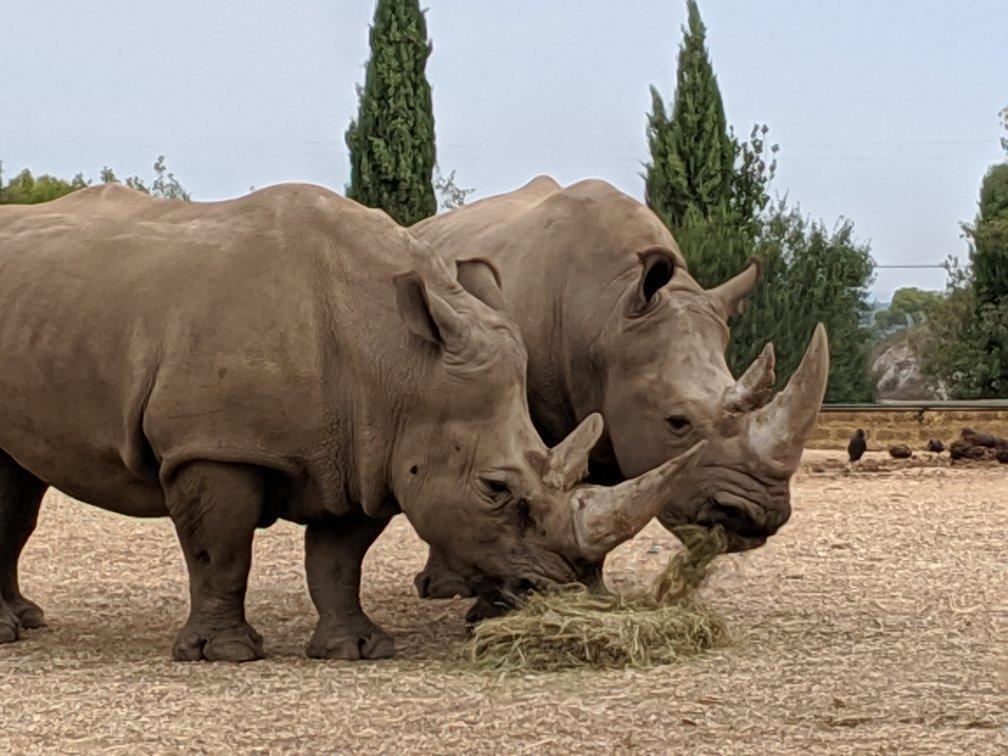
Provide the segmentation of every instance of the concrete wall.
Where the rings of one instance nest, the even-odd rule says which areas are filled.
[[[864,410],[854,409],[826,409],[820,412],[816,428],[806,448],[813,449],[844,449],[856,428],[862,428],[867,432],[869,449],[883,450],[897,444],[905,444],[914,449],[922,449],[929,438],[939,438],[947,445],[958,437],[964,427],[1008,438],[1008,409],[969,409],[965,408],[920,410],[913,408],[892,408]]]

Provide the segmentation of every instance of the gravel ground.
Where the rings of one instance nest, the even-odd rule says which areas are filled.
[[[443,662],[462,641],[463,601],[419,602],[411,578],[422,565],[426,551],[400,517],[379,540],[365,564],[365,605],[398,640],[398,660],[365,664],[310,661],[301,655],[315,618],[303,583],[300,531],[284,523],[258,535],[249,603],[250,620],[266,637],[268,660],[246,665],[177,664],[168,660],[172,634],[187,612],[183,562],[169,522],[127,520],[50,493],[21,566],[26,592],[46,609],[50,626],[0,650],[0,751],[219,751],[516,752],[621,751],[723,753],[746,752],[1006,752],[1008,742],[1008,471],[1003,467],[904,467],[848,472],[822,453],[795,481],[795,513],[786,528],[758,552],[723,558],[706,593],[730,624],[734,644],[687,663],[648,671],[567,673],[502,679],[446,672]],[[655,524],[613,556],[609,584],[625,587],[651,580],[677,545],[672,537]]]

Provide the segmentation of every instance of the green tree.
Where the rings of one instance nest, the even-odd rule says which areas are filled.
[[[674,233],[684,222],[690,208],[706,218],[728,211],[731,205],[736,148],[727,127],[721,95],[706,47],[706,31],[695,0],[687,0],[688,19],[678,57],[677,80],[671,117],[658,90],[651,86],[652,110],[649,116],[647,132],[651,161],[645,167],[645,191],[647,204]]]
[[[431,51],[424,15],[417,0],[378,0],[369,36],[371,55],[366,67],[365,82],[358,90],[360,100],[358,114],[346,133],[351,172],[346,196],[368,206],[381,208],[402,225],[410,225],[436,213],[437,203],[432,178],[435,161],[434,122],[430,87],[425,74],[426,62]]]
[[[687,24],[683,29],[683,41],[679,51],[676,86],[671,116],[658,90],[651,86],[652,110],[649,115],[647,133],[651,160],[645,164],[645,191],[647,203],[677,237],[693,276],[704,286],[713,286],[738,272],[754,253],[761,226],[760,215],[769,203],[768,187],[776,168],[777,145],[767,145],[767,126],[754,126],[748,140],[739,140],[726,122],[722,98],[706,46],[706,32],[695,0],[687,0]]]
[[[0,204],[32,204],[49,201],[90,185],[92,180],[85,180],[83,174],[79,173],[68,181],[46,174],[35,178],[27,167],[5,186],[0,186]],[[99,174],[99,183],[122,183],[152,196],[168,199],[190,201],[190,196],[172,172],[168,171],[164,155],[159,155],[154,164],[154,178],[149,188],[137,175],[129,177],[123,183],[110,167],[104,165]]]
[[[83,176],[79,173],[68,181],[46,174],[36,177],[26,168],[14,177],[6,186],[0,187],[0,204],[33,204],[50,201],[88,185]]]
[[[129,187],[158,198],[185,201],[190,201],[191,197],[174,174],[167,169],[165,155],[159,155],[153,164],[154,178],[149,188],[139,176],[135,175],[128,177],[123,182],[118,178],[112,169],[107,166],[103,167],[99,175],[101,183],[124,183]]]
[[[455,178],[456,170],[452,169],[448,174],[442,174],[439,167],[435,165],[435,174],[434,187],[439,198],[439,209],[450,210],[463,206],[468,196],[476,191],[474,188],[463,188],[458,185]]]
[[[922,290],[915,287],[904,287],[896,291],[888,308],[875,313],[875,326],[880,331],[886,331],[896,328],[904,328],[919,324],[929,319],[941,304],[943,298],[940,292]]]
[[[999,114],[1001,118],[1003,127],[1007,133],[1008,131],[1008,107],[1005,107]],[[1002,137],[999,142],[1008,156],[1008,137]]]
[[[963,226],[969,245],[969,263],[964,269],[951,259],[948,264],[950,282],[946,299],[929,324],[931,336],[924,349],[924,371],[942,381],[951,396],[958,398],[1008,398],[1008,162],[991,167],[981,185],[978,217],[973,224]]]
[[[831,341],[831,377],[827,397],[829,401],[867,401],[874,396],[868,367],[869,343],[867,287],[874,274],[868,246],[855,241],[851,222],[840,223],[832,233],[781,202],[771,208],[769,188],[776,170],[777,145],[768,144],[766,126],[755,126],[746,141],[738,138],[726,122],[722,98],[706,46],[706,32],[695,0],[687,0],[687,20],[679,53],[676,88],[671,116],[657,89],[651,87],[652,103],[647,132],[651,158],[644,175],[647,202],[677,238],[693,277],[704,287],[717,285],[738,273],[752,256],[760,260],[763,270],[761,282],[750,296],[744,313],[731,319],[732,337],[728,352],[728,364],[737,373],[745,369],[758,354],[767,340],[773,340],[777,351],[779,382],[784,383],[798,364],[816,322],[825,322]]]
[[[826,395],[826,402],[865,402],[874,400],[874,384],[870,371],[871,332],[867,323],[870,310],[868,287],[873,279],[874,265],[868,245],[855,239],[853,224],[842,218],[831,231],[822,223],[803,216],[798,208],[789,208],[782,199],[764,217],[757,256],[763,264],[763,280],[751,297],[749,308],[733,329],[733,345],[729,352],[730,364],[736,372],[743,370],[756,356],[766,341],[773,340],[777,355],[779,388],[785,383],[799,363],[816,323],[824,323],[830,340],[830,377]]]

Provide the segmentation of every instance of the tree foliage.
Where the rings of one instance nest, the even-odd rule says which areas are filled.
[[[831,371],[827,401],[870,401],[874,394],[869,368],[868,287],[874,273],[868,246],[855,239],[851,222],[842,220],[832,232],[780,201],[771,207],[769,188],[776,170],[777,145],[768,143],[766,126],[754,127],[747,140],[738,139],[726,123],[721,95],[706,47],[706,33],[695,0],[687,0],[688,19],[679,53],[676,90],[671,114],[654,86],[647,133],[651,156],[644,176],[648,204],[676,236],[694,278],[705,287],[717,285],[740,272],[751,257],[762,261],[763,279],[749,298],[745,312],[731,320],[732,338],[728,353],[729,366],[738,374],[748,366],[769,339],[774,341],[778,359],[778,381],[783,385],[799,362],[817,321],[826,324],[831,343]]]
[[[896,291],[888,308],[876,312],[874,317],[876,330],[884,333],[895,329],[911,327],[922,323],[932,317],[937,308],[941,305],[943,298],[941,292],[921,290],[915,287],[904,287]]]
[[[991,167],[981,185],[978,217],[973,224],[963,226],[970,248],[968,266],[962,267],[951,258],[947,264],[950,280],[946,298],[929,323],[931,336],[924,349],[924,370],[941,381],[952,397],[970,399],[1008,397],[1008,162]]]
[[[651,86],[652,110],[649,116],[647,133],[652,161],[646,165],[645,186],[647,203],[669,228],[675,230],[683,224],[691,207],[704,218],[727,212],[731,204],[736,147],[728,131],[721,95],[706,47],[706,32],[695,0],[687,0],[688,19],[678,57],[677,80],[671,117],[658,90]]]
[[[92,180],[84,178],[81,172],[68,181],[46,174],[35,178],[27,167],[6,185],[0,188],[0,204],[32,204],[50,201],[92,184]],[[164,155],[159,155],[154,164],[154,178],[149,187],[136,175],[129,177],[122,182],[108,166],[103,167],[99,174],[99,183],[123,183],[128,186],[155,197],[176,200],[189,201],[191,197],[172,172],[168,171]]]
[[[463,206],[468,196],[476,191],[474,188],[463,188],[458,185],[455,176],[457,170],[453,169],[446,175],[442,174],[439,167],[435,165],[435,174],[434,187],[439,198],[439,209],[450,210]]]
[[[83,176],[80,172],[68,181],[46,174],[36,177],[31,173],[29,169],[25,168],[4,186],[0,187],[0,204],[35,204],[56,199],[88,185]]]
[[[1008,107],[1005,107],[999,114],[1001,118],[1003,127],[1006,132],[1008,132]],[[1001,137],[1000,142],[1002,147],[1008,156],[1008,137]]]
[[[370,33],[371,56],[366,67],[365,83],[358,90],[360,100],[358,114],[346,133],[346,143],[349,149],[351,174],[346,196],[368,206],[381,208],[402,225],[410,225],[436,213],[437,205],[432,179],[435,157],[434,123],[430,87],[424,72],[430,51],[424,15],[417,0],[378,0]]]
[[[764,267],[762,281],[750,297],[749,306],[733,325],[732,345],[729,351],[729,365],[738,374],[754,360],[765,342],[773,341],[777,355],[778,388],[782,386],[800,362],[816,324],[822,322],[826,327],[830,344],[830,376],[826,396],[826,402],[865,402],[874,400],[874,387],[870,369],[870,330],[867,323],[870,310],[868,287],[873,278],[874,265],[868,244],[856,240],[852,222],[842,218],[831,231],[822,222],[812,220],[780,199],[763,217],[756,256]]]
[[[155,161],[153,168],[154,172],[154,178],[149,186],[139,177],[135,175],[128,177],[123,181],[118,178],[112,169],[106,166],[101,169],[100,176],[101,183],[123,183],[129,187],[158,198],[185,201],[190,201],[191,197],[176,177],[173,172],[168,171],[164,155],[159,155]]]

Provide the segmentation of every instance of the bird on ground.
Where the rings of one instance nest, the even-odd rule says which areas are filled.
[[[996,458],[998,462],[1004,464],[1008,464],[1008,447],[1002,447],[997,452]]]
[[[889,448],[889,452],[890,456],[895,459],[908,459],[912,457],[912,451],[908,445],[895,445]]]
[[[982,459],[985,453],[983,446],[976,446],[964,440],[956,440],[949,447],[950,458],[954,460],[963,459]]]
[[[940,439],[930,438],[927,443],[927,449],[931,452],[940,454],[946,449],[943,443]]]
[[[971,428],[967,427],[962,430],[961,435],[962,439],[974,446],[990,448],[997,448],[1003,446],[1008,445],[1008,440],[990,434],[978,432]]]
[[[864,429],[858,429],[850,440],[847,449],[850,462],[855,462],[861,459],[867,449],[866,436]]]

